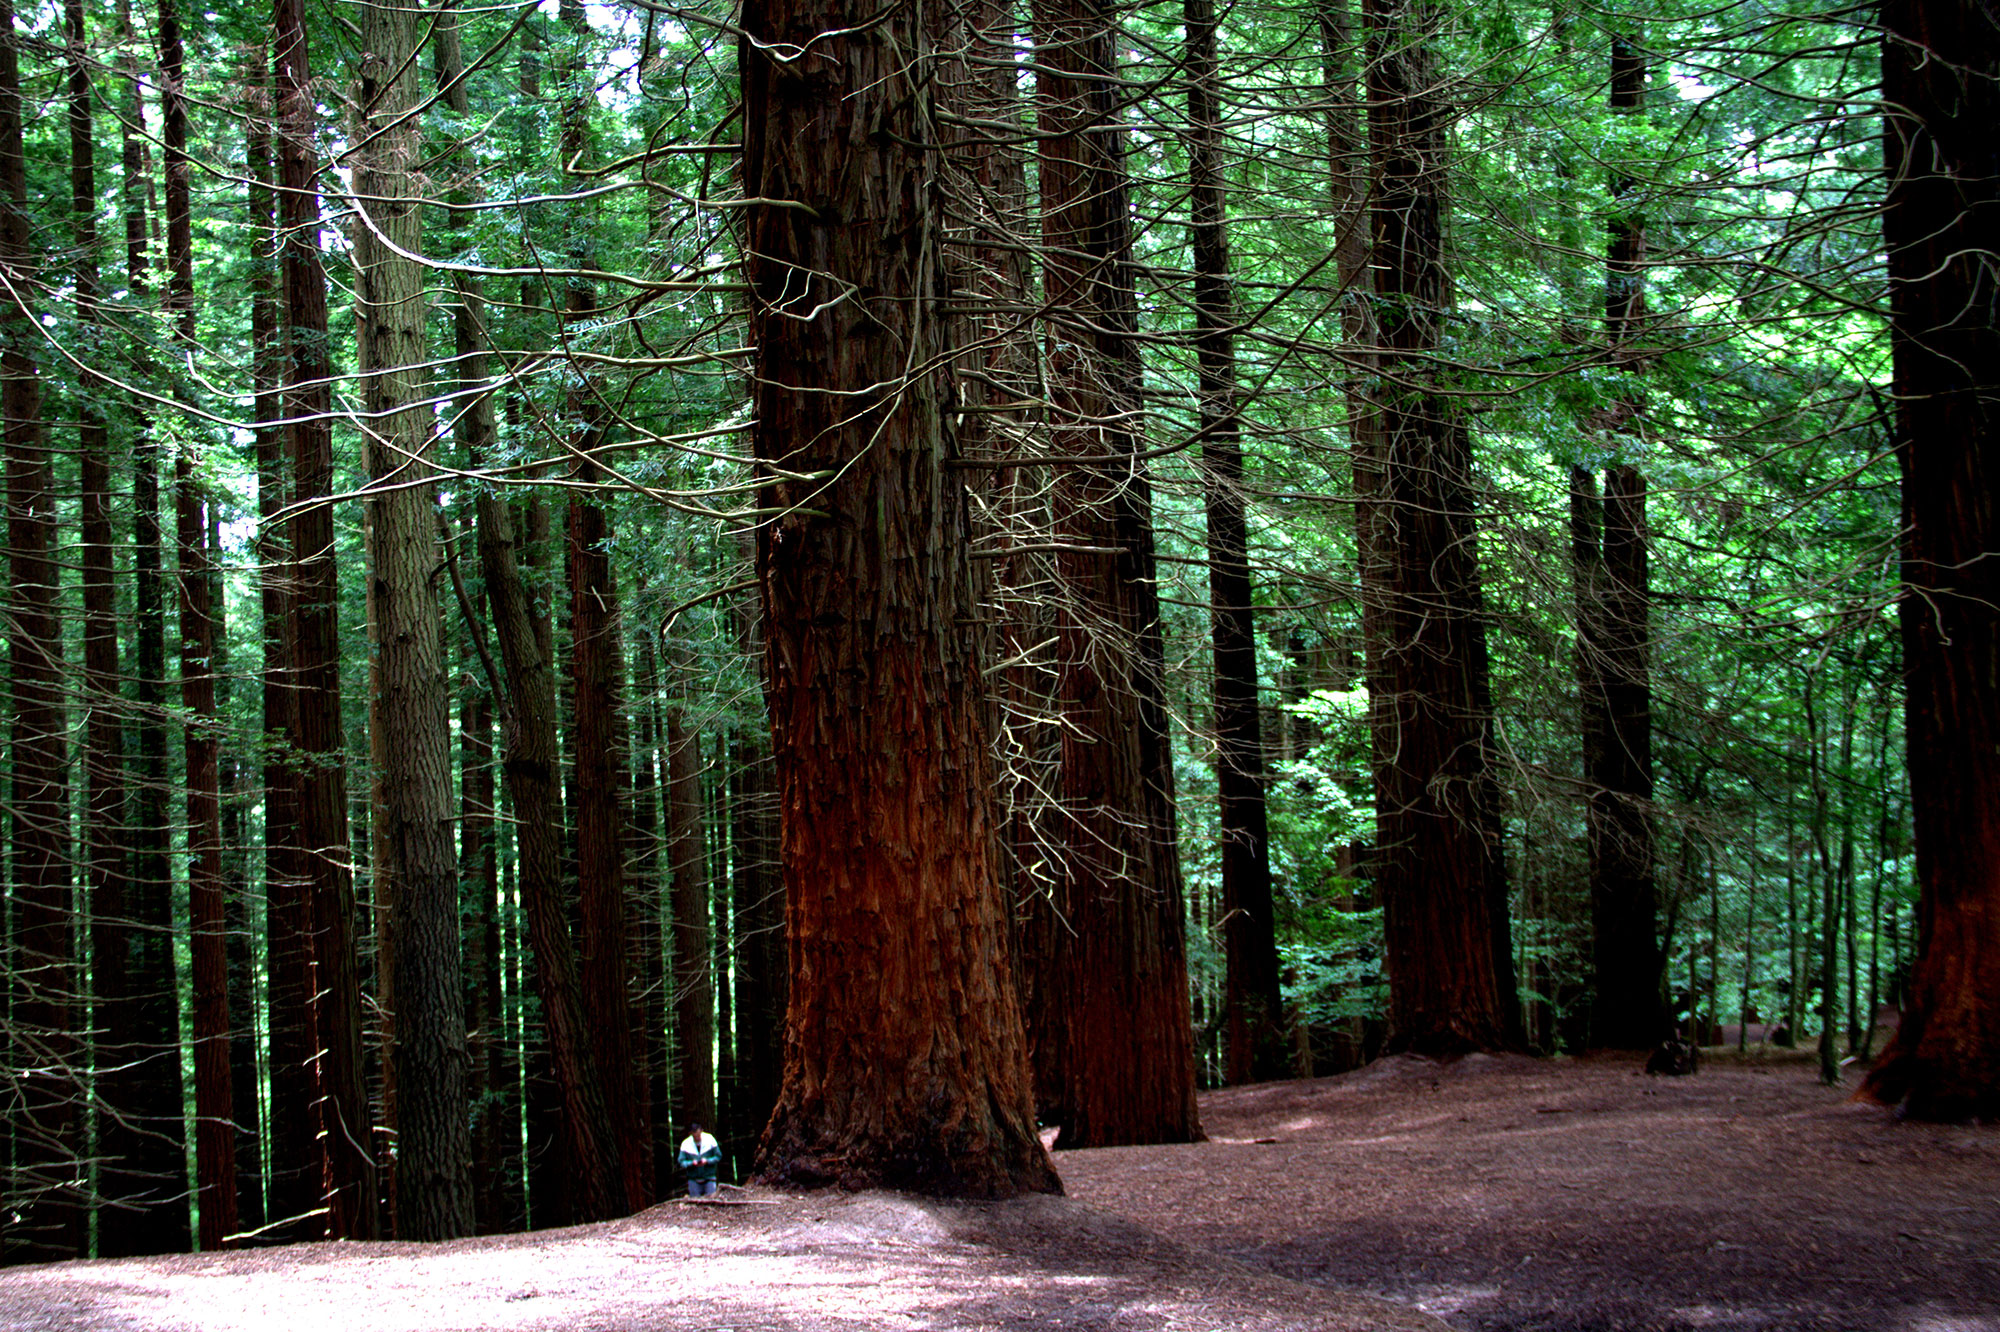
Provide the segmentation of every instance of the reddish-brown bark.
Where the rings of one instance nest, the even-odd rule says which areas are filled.
[[[286,404],[297,509],[292,525],[294,666],[293,748],[298,758],[297,812],[301,870],[310,911],[319,1126],[320,1197],[327,1209],[324,1232],[336,1237],[369,1238],[379,1231],[377,1175],[361,1054],[362,1023],[355,943],[355,903],[350,869],[342,734],[337,571],[334,548],[330,357],[327,342],[326,280],[319,259],[320,216],[315,143],[318,121],[302,0],[273,0],[273,23],[277,97],[282,264],[290,330]]]
[[[1044,242],[1044,291],[1054,316],[1048,347],[1052,452],[1069,459],[1056,469],[1051,508],[1058,537],[1057,691],[1062,722],[1058,859],[1047,899],[1034,905],[1024,926],[1023,968],[1032,979],[1031,1036],[1042,1117],[1060,1126],[1059,1148],[1198,1139],[1182,903],[1148,478],[1138,453],[1139,378],[1130,211],[1111,16],[1093,0],[1046,0],[1035,7]]]
[[[1371,681],[1380,885],[1395,1045],[1433,1054],[1500,1047],[1508,1042],[1513,1008],[1511,978],[1501,974],[1506,913],[1497,878],[1486,654],[1472,508],[1469,434],[1452,401],[1428,382],[1453,293],[1443,254],[1448,115],[1439,91],[1432,45],[1440,11],[1428,0],[1370,0],[1366,7],[1371,152],[1376,173],[1371,222],[1383,379],[1377,399],[1384,448],[1377,520],[1385,557],[1379,668]]]
[[[1889,265],[1896,421],[1906,515],[1901,623],[1908,682],[1906,725],[1919,887],[1917,956],[1900,1029],[1867,1079],[1863,1094],[1925,1118],[2000,1117],[2000,820],[2000,684],[1993,671],[2000,652],[2000,522],[1993,499],[2000,491],[2000,280],[1992,261],[2000,210],[2000,25],[1991,9],[1963,0],[1889,0],[1882,10],[1886,161],[1890,192],[1883,220]]]
[[[747,208],[744,249],[757,361],[753,387],[760,478],[758,552],[788,907],[790,998],[784,1088],[757,1157],[767,1180],[998,1197],[1059,1187],[1036,1131],[993,838],[997,819],[987,742],[963,489],[949,473],[951,388],[942,325],[932,86],[914,11],[835,0],[757,0],[743,8],[744,178]]]

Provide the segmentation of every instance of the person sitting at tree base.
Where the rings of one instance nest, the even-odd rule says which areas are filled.
[[[718,1140],[704,1132],[699,1122],[690,1124],[689,1134],[679,1146],[678,1163],[686,1173],[688,1197],[695,1198],[710,1196],[717,1192],[717,1174],[721,1155]]]

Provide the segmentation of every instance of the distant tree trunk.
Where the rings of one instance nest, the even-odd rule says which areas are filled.
[[[940,257],[929,67],[911,9],[872,10],[845,0],[755,0],[742,11],[743,186],[754,202],[746,209],[744,254],[757,366],[752,380],[761,508],[776,516],[757,530],[788,904],[790,1004],[783,1092],[759,1152],[758,1174],[774,1183],[892,1187],[936,1194],[1004,1196],[1059,1187],[1036,1133],[994,838],[997,827],[977,640],[963,626],[975,614],[965,494],[953,474],[948,347],[941,345]]]
[[[1185,0],[1191,194],[1199,416],[1204,474],[1214,669],[1213,698],[1220,825],[1226,970],[1226,1080],[1233,1083],[1282,1077],[1289,1073],[1278,965],[1263,779],[1263,740],[1259,713],[1254,596],[1249,568],[1244,465],[1233,334],[1236,317],[1229,268],[1226,196],[1221,149],[1221,95],[1214,0]]]
[[[736,729],[730,745],[732,894],[744,927],[736,962],[737,987],[736,1016],[739,1027],[744,1089],[736,1111],[740,1123],[733,1126],[742,1137],[751,1156],[776,1106],[783,1076],[787,985],[784,889],[778,863],[767,727],[761,717]],[[754,606],[740,602],[736,615],[742,648],[762,659]]]
[[[87,375],[78,409],[85,681],[90,709],[86,726],[86,878],[90,894],[90,938],[97,1079],[98,1197],[111,1205],[98,1207],[97,1251],[106,1257],[186,1248],[186,1211],[178,1202],[162,1203],[182,1186],[178,1113],[173,1136],[162,1140],[144,1132],[150,1082],[170,1082],[168,1099],[179,1109],[178,1043],[169,1062],[163,1040],[149,1037],[147,1006],[133,984],[146,978],[138,959],[165,948],[143,944],[133,914],[140,901],[131,881],[129,817],[112,523],[110,437],[104,400],[110,382]],[[91,70],[82,0],[66,0],[71,186],[78,322],[95,338],[103,337]]]
[[[1840,1074],[1836,1041],[1840,1023],[1838,993],[1837,953],[1839,933],[1839,881],[1829,847],[1826,826],[1829,802],[1824,761],[1824,747],[1815,704],[1818,667],[1805,671],[1802,701],[1807,747],[1812,810],[1810,830],[1821,886],[1820,918],[1821,932],[1816,975],[1820,998],[1818,1012],[1821,1022],[1818,1045],[1820,1082],[1837,1086]]]
[[[1645,482],[1636,468],[1622,465],[1606,470],[1606,494],[1600,502],[1592,473],[1572,467],[1570,508],[1577,621],[1576,667],[1581,705],[1591,876],[1594,1001],[1591,1012],[1591,1043],[1615,1049],[1647,1049],[1666,1037],[1672,1025],[1664,1003],[1664,954],[1660,946],[1650,802],[1652,793]]]
[[[175,457],[175,487],[181,692],[186,715],[184,738],[196,1146],[196,1177],[201,1249],[214,1250],[238,1229],[228,1007],[225,888],[223,880],[215,673],[214,587],[207,544],[208,521],[191,442],[184,442]],[[177,349],[184,356],[194,352],[196,331],[190,172],[183,44],[176,0],[160,0],[158,11],[165,187],[167,299]]]
[[[253,371],[257,384],[255,443],[259,524],[256,549],[260,568],[262,742],[270,1089],[269,1128],[271,1239],[307,1239],[319,1229],[299,1219],[316,1207],[319,1192],[312,1064],[317,1047],[311,917],[297,827],[297,769],[285,750],[295,729],[295,690],[291,677],[295,656],[291,578],[292,546],[283,519],[292,491],[283,387],[289,342],[275,257],[252,269]],[[257,81],[247,122],[250,139],[249,202],[258,255],[274,257],[282,245],[271,184],[273,147],[268,81]]]
[[[561,854],[562,828],[556,731],[556,689],[547,636],[518,561],[512,514],[502,499],[483,491],[476,499],[481,563],[507,683],[501,718],[504,740],[503,771],[513,807],[519,856],[519,890],[533,956],[533,974],[549,1042],[549,1056],[561,1103],[561,1126],[574,1175],[567,1184],[579,1220],[601,1220],[625,1214],[619,1151],[585,1015],[573,941],[562,898]],[[536,1187],[531,1204],[537,1225],[549,1215],[549,1199]]]
[[[0,268],[13,294],[0,303],[0,422],[4,428],[10,621],[8,630],[13,712],[10,751],[13,833],[12,955],[7,959],[11,998],[9,1118],[16,1155],[7,1223],[0,1231],[9,1261],[73,1258],[84,1250],[85,1214],[75,1181],[82,1158],[79,1017],[74,1000],[80,973],[71,939],[75,908],[70,852],[67,721],[63,700],[65,668],[59,610],[61,567],[56,559],[54,463],[44,432],[35,317],[22,303],[34,286],[37,263],[29,216],[18,30],[11,0],[0,0]]]
[[[404,1238],[433,1241],[473,1232],[467,1062],[447,683],[438,588],[443,574],[437,540],[434,423],[427,380],[426,311],[421,229],[417,11],[409,6],[387,5],[366,9],[356,102],[364,143],[355,161],[356,308],[371,484],[381,492],[371,499],[381,712],[390,742],[382,771],[384,822],[374,855],[390,880],[394,961],[398,1234]]]
[[[2000,565],[1989,555],[2000,543],[1991,496],[2000,488],[2000,331],[1993,252],[2000,180],[1993,167],[1994,125],[2000,125],[2000,23],[1992,9],[1960,0],[1885,0],[1882,15],[1888,205],[1883,215],[1890,279],[1894,393],[1906,515],[1901,620],[1907,679],[1906,728],[1917,855],[1917,955],[1901,1026],[1864,1084],[1863,1094],[1928,1120],[2000,1116],[2000,824],[1990,814],[2000,803],[2000,690],[1991,665],[2000,653]]]
[[[297,812],[301,867],[310,905],[322,1186],[328,1236],[372,1239],[379,1231],[377,1174],[362,1066],[362,1023],[355,939],[355,904],[348,857],[344,744],[342,739],[337,572],[332,509],[331,362],[327,340],[326,284],[319,258],[320,217],[315,143],[318,121],[302,0],[273,0],[273,24],[278,106],[282,259],[290,332],[286,403],[298,510],[292,523],[294,683],[292,746],[299,762]]]
[[[1050,900],[1028,920],[1023,957],[1031,975],[1033,1056],[1044,1119],[1060,1125],[1058,1148],[1199,1140],[1182,900],[1149,490],[1135,423],[1140,404],[1129,194],[1111,18],[1094,0],[1045,0],[1035,6],[1045,267],[1044,292],[1054,311],[1048,352],[1054,453],[1072,458],[1056,472],[1052,502],[1059,541],[1058,690],[1062,727],[1060,856]]]
[[[119,811],[131,853],[119,902],[98,904],[92,919],[92,978],[99,1000],[97,1057],[100,1065],[99,1194],[112,1205],[98,1211],[97,1253],[107,1257],[186,1250],[189,1245],[177,986],[174,975],[172,893],[166,854],[164,647],[157,460],[142,399],[122,403],[134,435],[133,598],[136,745],[129,808]],[[119,4],[118,25],[126,247],[126,284],[135,304],[144,305],[149,290],[145,193],[147,182],[141,81],[128,4]],[[126,369],[140,375],[146,353],[135,351]]]
[[[670,866],[675,1050],[676,1126],[683,1128],[692,1121],[715,1127],[714,1072],[711,1054],[715,1035],[710,959],[709,887],[702,835],[699,736],[687,730],[683,707],[669,703],[666,714],[666,747],[669,773],[667,799],[667,851]],[[687,672],[671,665],[676,691],[685,689]]]
[[[1441,12],[1427,0],[1370,0],[1367,6],[1370,133],[1376,181],[1371,213],[1384,380],[1379,404],[1386,449],[1378,516],[1386,554],[1381,676],[1372,683],[1380,895],[1383,904],[1394,1046],[1432,1054],[1503,1047],[1514,1025],[1511,982],[1499,973],[1506,927],[1504,896],[1496,900],[1497,875],[1485,636],[1475,544],[1468,431],[1451,400],[1428,382],[1453,298],[1443,250],[1450,117],[1439,90],[1434,43]]]
[[[674,974],[667,963],[668,931],[663,929],[662,854],[662,735],[657,637],[651,630],[634,633],[633,761],[632,816],[628,826],[632,872],[626,882],[633,925],[632,938],[636,1057],[648,1111],[652,1196],[672,1197],[676,1156],[672,1053],[668,1040]]]

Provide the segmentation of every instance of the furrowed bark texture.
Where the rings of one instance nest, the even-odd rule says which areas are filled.
[[[320,227],[315,136],[318,121],[302,0],[273,0],[273,27],[279,121],[280,211],[290,342],[286,381],[296,502],[304,506],[293,520],[295,693],[292,743],[299,760],[297,817],[303,879],[308,900],[311,944],[320,1155],[319,1199],[327,1209],[323,1232],[335,1238],[374,1238],[380,1227],[373,1135],[362,1068],[362,1035],[340,702],[338,582],[334,547],[330,356],[327,340],[326,283],[317,248]]]
[[[395,951],[396,1227],[401,1238],[432,1240],[468,1235],[473,1229],[467,1065],[447,686],[438,588],[443,576],[438,548],[432,410],[429,404],[423,267],[413,257],[422,247],[417,73],[418,15],[408,4],[389,3],[363,11],[365,42],[356,94],[365,138],[355,170],[356,311],[364,392],[367,464],[373,487],[373,584],[386,760],[382,770],[385,845],[376,847],[377,862],[390,875]]]
[[[1036,106],[1043,139],[1040,173],[1045,244],[1044,290],[1054,314],[1048,351],[1053,453],[1074,459],[1058,467],[1053,492],[1059,593],[1057,660],[1061,739],[1059,858],[1047,900],[1029,905],[1022,952],[1032,982],[1032,1053],[1044,1118],[1060,1125],[1058,1148],[1199,1140],[1170,748],[1163,702],[1163,660],[1148,479],[1138,454],[1139,379],[1129,197],[1111,19],[1093,0],[1047,0],[1034,8],[1039,61]]]
[[[1991,8],[1962,0],[1890,0],[1883,6],[1886,163],[1891,184],[1883,225],[1888,248],[1895,397],[1906,516],[1901,624],[1908,681],[1906,724],[1919,886],[1917,957],[1901,1027],[1864,1085],[1863,1094],[1929,1119],[2000,1116],[2000,821],[1992,817],[2000,799],[2000,566],[1992,555],[2000,541],[2000,336],[2000,134],[2000,24]]]
[[[1383,377],[1379,397],[1385,452],[1378,518],[1387,561],[1380,677],[1371,682],[1381,893],[1391,994],[1392,1043],[1428,1055],[1496,1048],[1508,1042],[1512,989],[1498,973],[1506,905],[1495,897],[1494,799],[1489,771],[1487,665],[1472,511],[1469,436],[1450,399],[1428,381],[1452,297],[1444,251],[1449,115],[1440,95],[1432,43],[1440,14],[1427,0],[1370,0],[1365,8],[1371,145],[1377,183],[1371,215]]]
[[[783,1092],[759,1150],[758,1175],[774,1183],[893,1187],[934,1194],[999,1197],[1060,1187],[1036,1132],[993,838],[997,816],[988,754],[964,493],[949,472],[951,389],[942,335],[935,153],[925,38],[913,7],[881,10],[847,0],[755,0],[743,10],[744,192],[771,201],[746,210],[745,249],[757,359],[754,395],[764,523],[757,537],[788,906],[790,1001]]]

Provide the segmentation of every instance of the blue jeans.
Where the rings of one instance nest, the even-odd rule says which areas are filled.
[[[691,1178],[687,1182],[688,1197],[698,1197],[714,1195],[717,1191],[717,1181],[713,1179],[702,1180]]]

